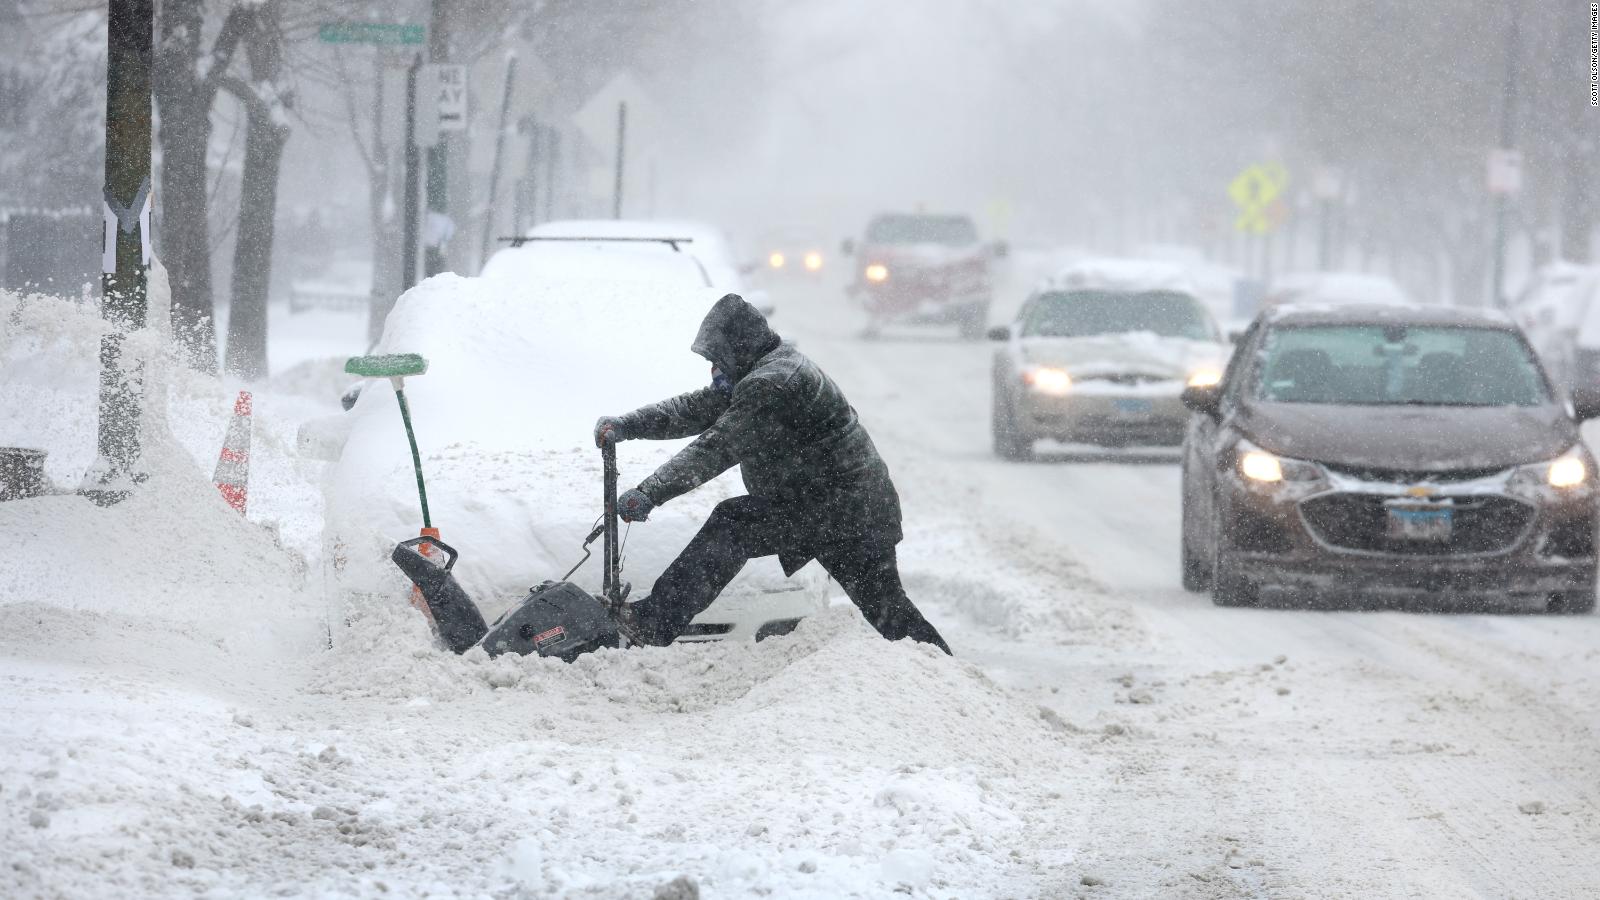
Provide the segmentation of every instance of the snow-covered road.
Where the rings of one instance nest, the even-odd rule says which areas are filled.
[[[956,650],[1008,686],[1058,712],[1075,729],[1077,746],[1096,764],[1071,774],[1088,838],[1074,849],[1075,868],[1120,896],[1593,896],[1600,892],[1600,714],[1594,699],[1600,680],[1600,618],[1220,609],[1178,585],[1179,475],[1172,459],[1045,453],[1032,464],[1003,463],[988,451],[989,347],[908,329],[871,344],[858,341],[847,309],[784,322],[845,386],[891,463],[915,527],[902,551],[913,580],[947,617],[940,621]],[[972,595],[949,602],[969,582],[993,578],[1013,592],[1021,575],[1021,595],[994,605],[1012,612],[987,621]],[[957,562],[940,555],[957,529],[988,552]],[[784,308],[823,309],[827,296]]]
[[[338,652],[323,650],[326,602],[294,551],[314,552],[316,463],[291,456],[296,422],[332,405],[331,388],[311,370],[259,392],[253,518],[279,521],[283,536],[237,521],[180,449],[140,497],[108,513],[68,496],[0,505],[10,553],[0,590],[0,830],[0,896],[309,896],[686,897],[673,878],[692,878],[702,896],[1139,897],[1568,897],[1600,895],[1600,716],[1592,699],[1600,672],[1600,618],[1218,609],[1177,585],[1177,466],[1160,454],[1109,459],[1053,452],[1027,465],[997,461],[987,449],[989,347],[910,329],[867,343],[837,291],[779,294],[777,326],[827,367],[855,403],[893,470],[908,513],[901,558],[909,587],[959,655],[880,641],[846,608],[774,641],[595,654],[577,663],[451,655],[431,649],[420,619],[401,603],[349,623]],[[54,412],[29,426],[69,469],[71,448],[93,445],[81,423],[93,398],[94,335],[58,328],[33,347],[0,345],[0,410],[21,412],[42,396]],[[231,403],[223,386],[195,380],[174,385],[172,426],[189,454],[212,453]]]

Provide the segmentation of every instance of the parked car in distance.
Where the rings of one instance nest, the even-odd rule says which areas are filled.
[[[1600,266],[1555,262],[1540,268],[1512,305],[1512,315],[1523,329],[1556,383],[1567,387],[1600,385]]]
[[[991,329],[990,338],[1005,342],[994,354],[991,428],[995,453],[1005,459],[1027,459],[1040,437],[1110,446],[1180,444],[1189,415],[1178,399],[1186,384],[1215,383],[1220,377],[1228,349],[1210,312],[1192,291],[1182,266],[1145,260],[1092,259],[1074,263],[1036,289],[1024,304],[1012,324]]]
[[[864,306],[869,316],[868,336],[875,334],[888,323],[956,324],[962,336],[973,340],[983,337],[992,298],[990,260],[1006,254],[1006,245],[981,243],[976,225],[969,216],[953,214],[889,213],[875,216],[868,224],[859,245],[847,240],[843,252],[856,257],[855,278],[846,291]]]
[[[1600,395],[1582,390],[1569,399],[1555,392],[1522,333],[1504,316],[1442,307],[1355,306],[1342,308],[1288,307],[1263,313],[1244,336],[1220,384],[1187,388],[1183,400],[1192,411],[1183,454],[1182,577],[1186,589],[1210,589],[1217,605],[1246,607],[1278,593],[1299,600],[1322,596],[1353,596],[1365,603],[1422,600],[1437,605],[1530,604],[1549,611],[1588,612],[1595,604],[1596,461],[1579,438],[1579,422],[1600,415]]]
[[[1357,304],[1392,305],[1408,305],[1414,302],[1395,282],[1385,276],[1353,272],[1301,272],[1285,274],[1274,279],[1268,288],[1261,307],[1268,309],[1289,304],[1312,304],[1334,306]]]

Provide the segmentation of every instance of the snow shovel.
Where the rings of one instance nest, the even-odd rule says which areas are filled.
[[[462,653],[474,646],[482,646],[491,657],[507,652],[555,657],[570,663],[580,655],[603,647],[618,648],[623,644],[612,614],[629,593],[629,586],[621,581],[621,562],[617,531],[615,446],[608,443],[601,448],[605,473],[602,520],[583,541],[584,556],[558,581],[546,581],[532,588],[527,596],[490,625],[486,625],[475,603],[450,573],[459,553],[434,537],[423,536],[397,544],[391,555],[392,561],[411,579],[431,609],[442,642],[453,652]],[[590,557],[590,544],[604,537],[604,567],[601,596],[596,597],[567,579]],[[439,552],[447,558],[441,567],[435,560]]]
[[[419,451],[414,433],[409,407],[404,390],[404,377],[425,374],[428,362],[419,354],[389,354],[357,357],[347,360],[344,371],[348,374],[371,378],[387,378],[393,387],[401,413],[412,457],[423,522],[419,536],[436,539],[441,537],[440,531],[432,525]],[[434,616],[419,588],[414,588],[411,603],[433,622]],[[426,555],[432,552],[431,546],[418,549]]]

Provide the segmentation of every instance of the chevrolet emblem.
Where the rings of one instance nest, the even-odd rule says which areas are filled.
[[[1406,494],[1411,497],[1420,498],[1428,497],[1435,494],[1435,489],[1431,487],[1423,485],[1417,485],[1406,488]]]

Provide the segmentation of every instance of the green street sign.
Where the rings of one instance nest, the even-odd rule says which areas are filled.
[[[426,28],[420,24],[362,23],[327,23],[320,26],[318,34],[320,42],[336,44],[419,45],[426,42]]]

